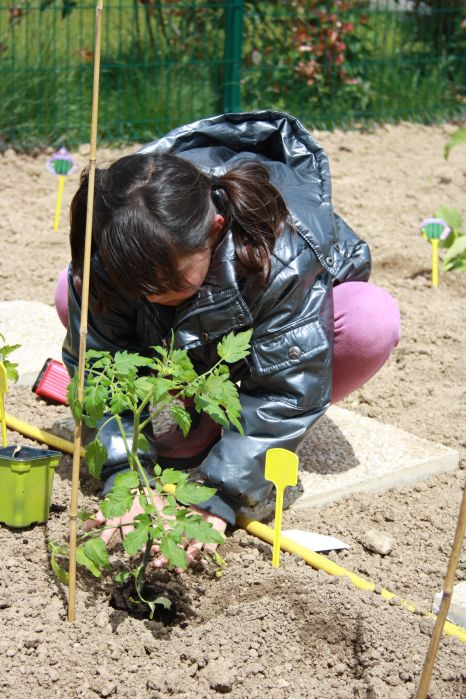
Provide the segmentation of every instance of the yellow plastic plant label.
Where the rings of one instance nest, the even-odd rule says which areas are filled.
[[[275,520],[272,564],[274,568],[279,567],[280,545],[280,536],[281,532],[284,489],[288,486],[294,486],[297,484],[299,459],[296,454],[288,450],[280,448],[273,448],[266,451],[265,470],[265,479],[274,483],[276,490]]]

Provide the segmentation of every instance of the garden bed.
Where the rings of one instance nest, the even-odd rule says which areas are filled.
[[[271,569],[271,548],[239,530],[230,537],[221,551],[229,564],[219,579],[195,570],[173,578],[162,572],[157,576],[179,602],[177,617],[168,624],[134,619],[108,605],[111,584],[80,576],[76,624],[66,622],[66,591],[55,579],[48,562],[47,541],[67,537],[71,458],[64,455],[56,473],[49,525],[16,531],[0,526],[0,621],[0,694],[11,699],[59,697],[209,698],[214,696],[337,699],[408,699],[416,688],[433,622],[382,600],[379,594],[358,591],[348,581],[317,572],[292,555],[283,555],[280,569]],[[372,281],[387,288],[400,302],[403,326],[401,343],[386,367],[371,382],[346,400],[342,406],[460,450],[464,469],[465,378],[464,364],[466,273],[442,274],[438,290],[430,289],[430,248],[416,230],[420,221],[443,205],[458,206],[464,201],[466,146],[454,148],[447,163],[443,159],[443,146],[453,128],[403,125],[364,132],[318,134],[332,162],[335,208],[371,244],[374,260]],[[436,591],[441,589],[452,542],[464,480],[464,470],[440,476],[412,487],[379,495],[355,495],[322,509],[285,513],[283,525],[333,534],[351,544],[351,551],[329,555],[342,565],[427,610]],[[8,152],[0,157],[4,185],[0,194],[1,300],[38,300],[52,304],[54,278],[68,258],[65,211],[59,234],[52,231],[56,182],[43,166],[47,156],[27,157]],[[431,699],[466,696],[465,645],[453,638],[443,639],[431,684]],[[18,417],[53,432],[69,412],[65,407],[48,405],[19,385],[8,394],[7,410]],[[395,544],[386,557],[368,551],[362,544],[366,530],[376,528],[388,534]],[[98,501],[98,485],[83,472],[81,507],[94,508]],[[68,204],[76,177],[64,193]],[[111,160],[121,153],[104,152],[99,155]],[[86,159],[84,147],[78,157],[83,165]],[[15,435],[14,441],[30,442]],[[466,578],[463,568],[457,578]]]

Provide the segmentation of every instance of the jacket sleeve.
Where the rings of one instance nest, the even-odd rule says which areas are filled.
[[[334,219],[336,234],[336,242],[339,253],[342,257],[341,265],[336,275],[334,275],[334,284],[336,285],[345,281],[368,281],[371,270],[371,256],[369,247],[367,243],[359,238],[356,234],[346,223],[343,219],[334,213]]]
[[[259,302],[254,314],[254,327],[248,373],[241,381],[240,397],[243,409],[242,420],[245,434],[244,438],[235,430],[226,430],[201,467],[201,473],[206,481],[218,489],[215,499],[199,505],[233,523],[240,505],[253,506],[264,500],[270,493],[272,486],[264,477],[265,452],[271,447],[280,447],[294,451],[330,403],[332,379],[333,323],[331,280],[308,247],[275,277]]]
[[[86,348],[114,352],[123,350],[144,352],[148,345],[144,347],[138,342],[137,315],[130,308],[122,303],[121,307],[107,308],[105,313],[100,315],[92,314],[92,300],[91,298]],[[99,439],[107,450],[108,458],[103,468],[101,477],[104,482],[104,494],[111,489],[114,479],[119,472],[129,469],[125,446],[116,423],[112,421],[106,425],[99,435]],[[69,325],[63,348],[62,357],[71,377],[78,367],[81,300],[72,283],[71,275],[69,275],[68,311]],[[144,431],[149,446],[147,450],[137,450],[141,459],[147,466],[156,464],[156,452],[154,444],[154,435],[149,422]],[[88,428],[84,424],[82,430],[83,445],[85,446],[96,437],[97,430]],[[132,443],[132,418],[124,413],[122,417],[130,448]],[[149,344],[157,344],[154,336],[154,342]]]

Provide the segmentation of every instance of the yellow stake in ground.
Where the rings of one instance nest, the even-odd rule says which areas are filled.
[[[439,240],[443,240],[447,238],[451,231],[451,229],[443,219],[435,218],[429,218],[423,220],[420,225],[421,232],[424,238],[431,243],[432,249],[432,287],[437,288],[439,283],[438,264],[438,258]]]
[[[1,421],[2,441],[2,446],[7,447],[6,428],[5,406],[4,401],[4,394],[8,393],[8,385],[7,374],[6,369],[3,363],[4,362],[0,362],[0,417]]]
[[[57,198],[55,212],[53,230],[58,231],[59,229],[60,217],[62,202],[63,193],[65,180],[65,176],[60,174],[59,178],[59,182]]]
[[[265,479],[274,483],[276,490],[275,520],[272,564],[274,568],[279,568],[280,544],[280,538],[282,523],[282,517],[284,489],[288,486],[297,486],[298,466],[299,460],[296,454],[288,450],[280,448],[273,448],[266,451],[265,470]]]
[[[53,154],[46,165],[52,174],[59,176],[59,181],[57,199],[56,203],[53,229],[58,232],[59,226],[65,178],[76,170],[76,164],[73,158],[63,146],[60,150]]]

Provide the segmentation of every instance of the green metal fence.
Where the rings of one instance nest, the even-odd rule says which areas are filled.
[[[348,126],[363,122],[401,120],[433,121],[466,115],[466,3],[461,0],[242,0],[171,2],[167,0],[110,0],[104,7],[99,139],[109,141],[148,140],[183,122],[224,111],[274,108],[295,114],[311,127]],[[23,0],[12,0],[0,6],[0,144],[75,144],[89,139],[95,5],[66,0],[43,0],[39,4]]]

